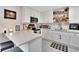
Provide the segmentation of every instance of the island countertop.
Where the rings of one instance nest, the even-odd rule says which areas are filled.
[[[16,32],[12,33],[12,35],[9,34],[11,33],[7,33],[6,35],[9,39],[13,41],[15,45],[19,46],[30,41],[35,39],[41,37],[41,34],[35,33],[31,32],[33,31],[28,31],[26,32]]]

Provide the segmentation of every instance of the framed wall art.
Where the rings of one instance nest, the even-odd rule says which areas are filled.
[[[5,9],[4,10],[4,18],[7,19],[12,19],[16,20],[16,12],[11,10]]]
[[[64,8],[53,11],[53,21],[54,23],[63,22],[68,23],[69,21],[69,7],[65,7],[67,8]]]

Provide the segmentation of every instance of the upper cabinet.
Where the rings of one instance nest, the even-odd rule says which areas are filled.
[[[42,18],[41,22],[44,23],[53,23],[53,10],[49,10],[41,13],[41,20]]]
[[[27,22],[28,24],[30,17],[30,9],[25,7],[22,7],[22,22]]]
[[[55,20],[57,22],[60,18],[61,21],[64,21],[70,23],[79,23],[79,7],[77,6],[72,6],[68,7],[60,8],[53,10],[51,10],[40,12],[29,7],[22,7],[22,22],[30,23],[30,16],[38,18],[38,23],[53,23]],[[63,14],[64,14],[64,15],[63,16]],[[62,20],[61,19],[62,17]]]
[[[22,23],[25,22],[26,23],[30,23],[30,18],[31,16],[34,17],[38,18],[38,22],[40,22],[40,12],[32,9],[33,8],[26,7],[22,7]]]
[[[77,6],[71,6],[73,7],[69,7],[69,22],[72,23],[79,23],[79,7]]]

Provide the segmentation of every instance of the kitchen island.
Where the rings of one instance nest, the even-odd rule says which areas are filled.
[[[35,33],[31,32],[33,31],[21,32],[15,32],[10,35],[10,33],[6,34],[6,35],[10,40],[14,42],[14,44],[20,48],[25,52],[62,52],[64,51],[53,48],[53,46],[51,47],[52,42],[53,42],[60,45],[60,44],[64,46],[65,47],[66,45],[67,49],[67,52],[78,52],[79,50],[79,39],[78,41],[79,37],[79,32],[74,31],[73,33],[71,30],[66,31],[62,30],[62,31],[57,30],[45,29],[41,29],[42,34],[41,32],[41,34]]]
[[[25,52],[29,52],[27,51],[32,52],[38,52],[36,51],[41,52],[42,50],[42,41],[41,34],[35,33],[31,32],[33,31],[28,31],[26,32],[21,32],[7,33],[6,35],[10,40],[14,42],[14,44],[20,48]]]

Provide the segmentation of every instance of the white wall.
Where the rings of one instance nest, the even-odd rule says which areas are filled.
[[[69,10],[69,22],[72,23],[79,23],[79,6],[73,6],[71,7],[70,5]]]
[[[41,15],[42,20],[40,21],[43,23],[53,23],[53,10],[47,10],[49,11],[42,12]]]
[[[22,7],[12,6],[0,6],[0,32],[4,31],[2,30],[6,28],[8,29],[9,28],[15,28],[13,27],[17,24],[20,24],[24,22],[29,23],[30,23],[30,16],[37,17],[38,17],[38,23],[53,23],[53,19],[52,21],[53,17],[53,10],[43,11],[45,12],[40,12],[31,8],[30,8],[26,6]],[[69,10],[69,22],[72,23],[79,23],[79,7],[77,6],[72,7],[74,6],[71,7],[70,5]],[[12,10],[17,12],[17,19],[16,20],[8,19],[4,19],[4,9],[7,9]]]
[[[26,6],[24,7],[22,7],[22,23],[26,22],[24,23],[30,23],[30,16],[37,17],[38,18],[38,22],[41,22],[40,19],[41,21],[40,16],[40,12],[33,9]]]
[[[20,24],[21,22],[21,8],[16,6],[0,6],[0,30],[1,34],[2,32],[6,27],[7,31],[9,28],[15,28],[13,27],[17,24]],[[8,19],[4,19],[4,9],[12,10],[13,11],[17,11],[15,12],[17,13],[16,20]]]

